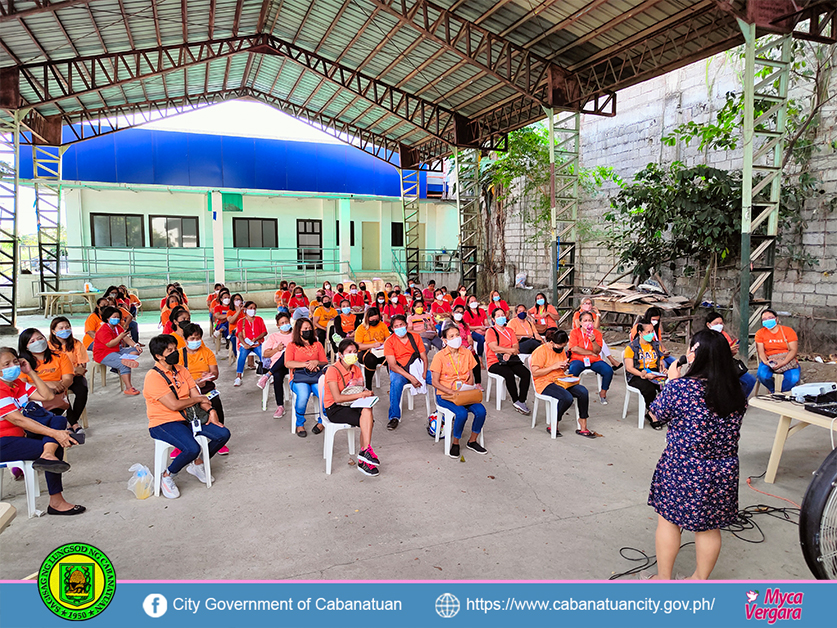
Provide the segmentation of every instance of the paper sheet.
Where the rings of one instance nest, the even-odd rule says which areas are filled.
[[[370,408],[374,406],[378,401],[380,399],[376,396],[372,396],[355,400],[350,407],[355,408]]]
[[[420,386],[417,390],[414,386],[410,388],[410,394],[414,396],[427,393],[427,389],[426,382],[423,376],[424,365],[422,360],[415,360],[410,366],[408,372],[416,378],[420,382]]]

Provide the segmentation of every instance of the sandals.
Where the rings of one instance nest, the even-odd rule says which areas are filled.
[[[135,396],[140,394],[140,392],[138,389],[131,387],[133,388],[125,389],[122,393],[129,396]]]
[[[300,430],[299,429],[296,433],[298,437],[302,438],[306,438],[307,436],[308,435],[306,430],[304,429]]]
[[[39,458],[33,462],[33,469],[41,471],[56,473],[63,473],[69,471],[71,467],[70,467],[69,463],[59,460],[55,460]]]
[[[660,421],[653,420],[648,413],[645,418],[649,423],[652,429],[659,431],[663,429],[664,423]]]
[[[312,429],[312,434],[317,435],[323,432],[325,430],[324,429],[320,423],[317,423]]]
[[[556,430],[556,435],[555,433],[556,438],[561,437],[563,437],[563,435],[560,431]],[[546,429],[547,433],[551,434],[551,426],[547,426]]]
[[[615,372],[622,368],[623,367],[623,363],[620,363],[615,366],[612,366],[612,370]]]
[[[595,433],[589,430],[580,430],[576,429],[576,434],[588,438],[595,439],[596,437]]]

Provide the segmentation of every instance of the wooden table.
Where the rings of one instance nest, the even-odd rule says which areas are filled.
[[[655,306],[644,303],[625,303],[592,297],[594,307],[600,311],[603,318],[605,313],[622,314],[627,314],[642,317],[649,308]],[[684,307],[676,309],[661,309],[663,313],[661,320],[661,324],[686,322],[686,337],[691,339],[691,325],[692,321],[691,308],[691,304],[684,304]],[[682,313],[687,311],[687,315]]]
[[[814,425],[837,432],[837,421],[822,415],[807,411],[802,406],[793,404],[789,401],[780,401],[758,398],[754,398],[749,401],[750,406],[780,415],[775,437],[764,480],[768,483],[774,483],[778,467],[787,438],[810,425]],[[796,423],[792,425],[794,418]]]
[[[35,295],[44,299],[44,314],[45,318],[53,318],[57,313],[58,308],[60,305],[63,314],[63,307],[64,303],[69,304],[71,313],[74,313],[72,308],[74,298],[81,297],[85,299],[89,307],[90,314],[94,312],[96,305],[96,299],[102,294],[97,292],[68,291],[64,292],[45,292],[37,293]]]

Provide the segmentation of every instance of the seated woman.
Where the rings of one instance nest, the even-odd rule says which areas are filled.
[[[661,322],[662,310],[656,306],[652,306],[646,310],[644,317],[633,326],[630,332],[630,340],[634,340],[637,336],[640,323],[641,320],[648,320],[654,325],[654,333],[655,339],[659,345],[661,353],[663,357],[663,363],[666,368],[676,361],[665,348],[661,341]]]
[[[380,461],[371,447],[371,439],[374,422],[372,408],[353,408],[349,405],[356,400],[373,396],[373,392],[367,389],[357,392],[342,393],[348,388],[355,388],[364,385],[361,369],[358,365],[358,345],[352,339],[343,339],[338,347],[336,362],[326,369],[323,396],[323,403],[326,415],[331,423],[352,425],[360,428],[360,450],[358,454],[357,469],[367,476],[378,477]]]
[[[392,318],[397,315],[406,316],[406,313],[400,301],[399,296],[401,296],[392,291],[388,296],[389,302],[385,303],[381,311],[383,321],[386,325],[390,325]]]
[[[567,372],[569,361],[566,349],[569,339],[566,331],[553,329],[546,333],[546,343],[539,347],[532,353],[529,362],[536,392],[540,395],[552,397],[558,400],[557,422],[561,421],[564,414],[572,405],[573,399],[577,400],[579,416],[577,434],[590,438],[596,438],[595,434],[588,429],[587,424],[589,416],[589,398],[587,389],[579,383],[562,381],[569,378]],[[556,431],[556,437],[562,437],[561,431]],[[551,432],[551,426],[547,426],[547,432]]]
[[[156,364],[146,374],[143,391],[149,423],[149,432],[152,438],[173,445],[179,453],[172,461],[161,477],[161,489],[164,496],[171,499],[179,497],[179,490],[173,479],[185,466],[187,472],[205,483],[206,479],[205,467],[200,459],[201,447],[196,440],[192,426],[183,414],[189,407],[198,406],[208,413],[208,422],[202,425],[197,435],[205,436],[209,442],[209,458],[213,457],[225,446],[230,437],[230,431],[221,424],[216,411],[209,399],[200,393],[197,385],[188,369],[178,363],[180,357],[175,339],[169,335],[158,335],[149,342],[149,351]]]
[[[74,399],[67,413],[69,426],[75,430],[79,429],[79,421],[85,409],[88,398],[88,383],[86,379],[88,355],[81,342],[73,337],[72,328],[69,320],[62,316],[54,318],[51,322],[50,329],[49,347],[52,351],[64,354],[69,360],[73,369],[73,376],[72,383],[66,388],[74,394]]]
[[[471,337],[476,344],[476,349],[478,356],[482,357],[484,353],[485,335],[487,327],[487,315],[486,310],[482,308],[477,297],[472,295],[468,299],[464,320],[468,325],[471,330]]]
[[[730,346],[734,360],[738,354],[740,344],[738,340],[731,337],[724,329],[724,321],[720,313],[712,311],[706,315],[706,327],[722,334],[725,338]],[[745,398],[748,398],[755,386],[757,379],[745,369],[739,377],[741,385]],[[740,360],[735,364],[741,364],[746,369],[746,363]]]
[[[779,373],[783,375],[781,392],[787,392],[797,385],[801,376],[801,368],[797,360],[798,346],[798,338],[796,333],[792,328],[778,324],[778,317],[775,311],[767,308],[762,315],[762,328],[755,333],[755,340],[759,358],[759,365],[756,378],[773,394],[775,390],[774,374]]]
[[[289,369],[290,375],[290,386],[296,398],[295,410],[296,420],[296,432],[299,437],[304,438],[308,436],[305,427],[305,412],[309,398],[312,394],[319,399],[317,381],[327,363],[324,347],[317,340],[310,320],[302,318],[296,321],[293,331],[293,340],[287,347],[285,351],[285,367]],[[318,421],[312,431],[315,435],[323,431],[321,418],[318,411]]]
[[[590,296],[583,298],[581,302],[580,307],[573,315],[572,324],[573,329],[581,327],[580,317],[583,313],[588,312],[592,313],[594,328],[601,331],[601,315],[598,309],[594,307],[593,300]],[[623,365],[613,355],[603,337],[602,346],[601,357],[610,363],[614,371],[618,371]]]
[[[349,296],[347,292],[345,291],[343,283],[337,284],[334,296],[335,302],[340,303],[344,299],[348,299]]]
[[[262,375],[257,384],[259,388],[264,389],[272,376],[277,409],[272,417],[279,420],[284,414],[284,378],[290,373],[285,364],[285,350],[293,341],[293,336],[290,315],[285,312],[281,312],[276,315],[276,324],[279,331],[268,335],[263,344],[263,363],[269,363],[269,371]]]
[[[142,303],[137,294],[130,292],[128,288],[124,284],[119,286],[120,291],[122,291],[127,297],[129,304],[129,310],[132,316],[136,318],[142,305]]]
[[[96,333],[93,344],[93,360],[99,364],[109,367],[119,373],[125,387],[124,394],[131,396],[139,395],[140,391],[134,388],[131,381],[131,369],[139,366],[138,362],[132,357],[123,356],[139,356],[142,352],[142,345],[133,341],[128,335],[128,331],[121,326],[121,313],[119,309],[112,307],[107,307],[102,313],[104,321]]]
[[[532,321],[538,333],[543,335],[550,329],[557,329],[560,319],[555,307],[548,303],[545,293],[541,292],[536,294],[535,305],[528,310]]]
[[[477,354],[475,343],[472,338],[470,327],[465,320],[465,306],[461,304],[454,306],[452,316],[454,322],[458,325],[464,348],[472,352],[476,358],[477,364],[473,370],[475,383],[481,390],[481,373],[482,363],[481,359]]]
[[[354,338],[360,348],[359,359],[365,370],[365,378],[366,388],[371,390],[373,377],[378,366],[386,362],[383,352],[384,343],[390,335],[389,328],[382,322],[380,311],[376,308],[370,308],[365,312],[363,322],[356,330]]]
[[[492,311],[493,327],[486,332],[487,349],[486,354],[489,373],[500,375],[505,381],[506,389],[513,402],[514,409],[520,413],[526,415],[530,414],[530,410],[526,404],[531,378],[531,373],[519,357],[519,345],[515,333],[506,327],[507,320],[504,310],[500,307],[495,307]],[[516,380],[515,375],[520,379],[519,388]]]
[[[160,325],[164,327],[169,322],[170,314],[176,307],[184,307],[188,308],[183,301],[181,296],[177,292],[173,292],[165,299],[165,304],[161,311]]]
[[[444,298],[445,294],[441,289],[437,289],[434,295],[434,299],[431,305],[430,312],[433,315],[437,331],[440,332],[443,321],[450,319],[450,315],[452,312],[452,308],[449,302]]]
[[[323,292],[321,304],[313,312],[313,321],[318,341],[325,346],[326,340],[326,333],[329,323],[338,316],[338,311],[333,305],[332,297]]]
[[[468,298],[467,293],[467,289],[464,285],[460,285],[457,291],[457,295],[452,303],[452,307],[459,305],[467,306],[467,302]]]
[[[293,318],[293,316],[297,309],[304,308],[308,311],[310,303],[301,286],[295,286],[292,291],[292,295],[288,303],[289,310]]]
[[[341,339],[354,337],[355,331],[359,323],[359,317],[352,312],[348,299],[345,298],[340,300],[340,312],[337,318],[335,318],[333,330],[335,335]],[[334,336],[328,341],[332,342],[332,346],[336,353],[337,343]]]
[[[186,346],[179,349],[181,355],[180,364],[186,366],[195,381],[201,395],[207,395],[216,388],[215,383],[219,376],[219,370],[215,353],[204,344],[202,340],[203,332],[201,327],[194,323],[188,323],[181,327],[182,332],[185,337]],[[225,416],[220,395],[215,395],[209,400],[216,412],[220,425],[224,425]],[[229,455],[229,449],[225,444],[218,452],[219,455]]]
[[[227,349],[231,340],[230,325],[228,318],[229,311],[231,308],[231,302],[232,298],[229,290],[223,287],[219,293],[212,312],[213,328],[213,335],[216,337],[223,337],[227,342]]]
[[[352,311],[356,314],[360,314],[364,312],[366,308],[366,305],[364,299],[364,295],[360,293],[357,284],[353,283],[350,286],[349,293],[347,297],[349,301]]]
[[[46,339],[41,332],[34,328],[30,328],[23,331],[19,338],[18,355],[20,361],[26,361],[38,375],[53,391],[55,397],[50,401],[42,403],[44,409],[58,414],[64,414],[65,410],[70,409],[66,394],[67,389],[73,384],[74,372],[70,358],[63,353],[51,351]],[[70,423],[70,431],[84,434],[77,420]],[[22,378],[29,383],[35,383],[29,376],[23,374]]]
[[[521,354],[531,354],[535,349],[543,344],[543,338],[537,329],[533,320],[528,314],[525,305],[521,304],[516,306],[516,315],[508,324],[508,328],[512,330],[517,337],[520,351]]]
[[[613,368],[602,360],[601,355],[603,341],[601,333],[594,328],[592,313],[584,312],[580,319],[581,327],[572,330],[569,336],[569,347],[572,352],[572,359],[568,371],[574,376],[578,377],[584,370],[589,369],[600,375],[602,379],[601,390],[599,394],[599,402],[607,406],[606,396],[614,374]]]
[[[359,284],[359,293],[363,298],[364,304],[364,308],[372,306],[372,297],[371,293],[367,288],[366,283],[361,281]]]
[[[239,319],[236,329],[239,349],[237,367],[237,375],[233,385],[240,386],[247,357],[252,351],[261,362],[262,356],[261,346],[268,333],[263,319],[256,315],[257,311],[256,303],[252,301],[247,301],[244,307],[244,316]]]
[[[52,390],[25,361],[21,361],[13,349],[2,347],[0,351],[0,418],[0,462],[33,460],[33,469],[44,471],[50,498],[47,512],[51,515],[76,515],[85,512],[85,507],[67,502],[63,496],[62,473],[70,470],[70,465],[63,461],[64,449],[79,444],[67,430],[67,418],[46,411],[33,402],[50,402],[54,395]],[[21,410],[34,406],[31,416],[25,416]],[[30,378],[34,385],[26,383],[20,379],[21,373]]]
[[[496,289],[490,293],[488,307],[487,306],[488,311],[492,313],[492,319],[495,308],[500,308],[508,319],[510,310],[507,302],[503,299],[498,291]]]
[[[437,405],[453,413],[455,418],[452,430],[452,443],[449,454],[452,459],[460,458],[460,442],[469,413],[473,414],[473,420],[470,437],[466,447],[482,456],[488,451],[476,441],[484,425],[487,411],[481,402],[465,406],[459,406],[443,398],[445,394],[450,395],[461,389],[462,385],[473,385],[473,370],[476,361],[472,353],[462,348],[462,339],[457,325],[452,321],[447,321],[442,327],[442,337],[445,347],[435,355],[431,363],[428,381],[436,390],[436,399]]]
[[[102,313],[106,308],[110,306],[108,299],[104,298],[97,299],[97,305],[93,312],[87,318],[84,327],[84,337],[83,344],[86,350],[92,350],[93,343],[96,333],[103,322]]]
[[[408,331],[406,318],[400,314],[396,314],[391,323],[393,334],[387,338],[384,344],[384,354],[389,371],[390,383],[390,395],[389,418],[387,429],[391,431],[397,428],[401,419],[401,401],[404,387],[411,384],[416,390],[422,388],[422,382],[426,381],[428,362],[426,352],[418,334]],[[418,371],[420,366],[421,376],[410,370]]]
[[[419,335],[425,347],[426,352],[429,352],[431,347],[442,348],[442,342],[437,332],[433,316],[426,309],[423,298],[415,298],[410,306],[411,313],[407,318],[407,325],[409,330]]]
[[[659,430],[663,427],[662,423],[652,418],[648,411],[652,403],[656,398],[661,388],[661,381],[665,376],[666,370],[659,344],[654,333],[653,323],[649,320],[643,320],[638,325],[638,334],[625,349],[624,355],[625,367],[628,378],[628,385],[639,390],[645,400],[646,410],[645,418],[655,430]]]

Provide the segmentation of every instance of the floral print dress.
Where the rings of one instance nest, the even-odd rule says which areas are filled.
[[[705,386],[702,381],[685,377],[668,382],[650,408],[657,420],[668,423],[667,444],[654,472],[648,502],[663,518],[685,529],[696,532],[724,528],[737,519],[739,478],[738,443],[743,412],[738,412],[726,417],[721,417],[707,407],[704,397]]]

